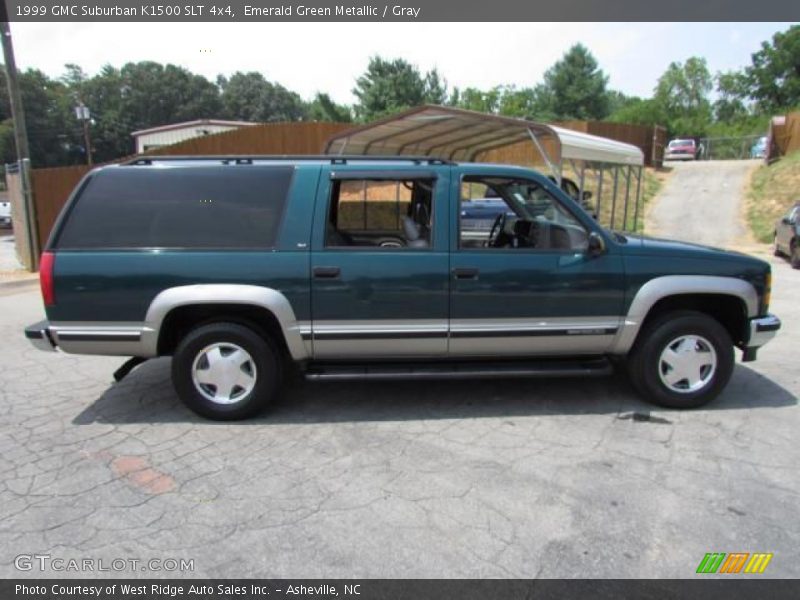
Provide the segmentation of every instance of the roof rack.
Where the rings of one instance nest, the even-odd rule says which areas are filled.
[[[417,164],[440,165],[454,165],[454,162],[443,158],[426,156],[407,156],[389,155],[385,156],[373,155],[187,155],[160,155],[135,158],[129,161],[120,164],[130,166],[151,165],[155,162],[186,161],[218,161],[223,164],[251,164],[257,160],[325,161],[330,161],[331,164],[346,164],[350,161],[368,161],[372,162],[405,161]]]

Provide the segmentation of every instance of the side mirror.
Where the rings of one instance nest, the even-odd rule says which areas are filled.
[[[591,257],[599,256],[606,251],[606,245],[604,239],[599,233],[592,231],[589,235],[588,240],[587,255]]]
[[[782,223],[787,225],[791,224],[791,221],[789,217],[785,216],[781,219],[781,221]]]

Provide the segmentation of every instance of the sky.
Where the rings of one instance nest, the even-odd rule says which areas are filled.
[[[650,96],[657,80],[671,62],[698,56],[706,58],[711,73],[740,68],[750,63],[750,55],[776,32],[788,29],[790,23],[227,23],[13,23],[11,27],[18,68],[36,67],[52,77],[62,76],[64,63],[77,63],[91,76],[107,63],[119,67],[127,62],[147,60],[176,64],[214,80],[219,73],[228,75],[236,71],[258,71],[308,100],[318,92],[328,92],[337,103],[352,103],[354,80],[365,70],[370,56],[405,59],[426,71],[436,67],[451,87],[488,89],[496,85],[532,86],[541,81],[543,73],[571,46],[580,41],[590,49],[609,78],[609,87],[631,95]]]

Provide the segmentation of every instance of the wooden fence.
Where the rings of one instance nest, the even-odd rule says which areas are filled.
[[[666,128],[658,126],[650,126],[594,121],[567,121],[556,125],[569,129],[626,143],[639,147],[643,151],[646,166],[662,167],[664,151],[667,142],[666,137]]]
[[[772,119],[770,131],[771,144],[768,150],[768,160],[777,160],[780,156],[784,156],[793,152],[800,150],[800,112],[787,113],[784,118],[776,117]]]
[[[607,138],[637,146],[643,151],[646,166],[662,167],[664,151],[666,144],[666,129],[659,126],[647,126],[589,121],[568,121],[554,124],[560,127],[580,132]],[[516,144],[485,152],[480,155],[479,159],[487,162],[542,166],[542,159],[537,151],[530,141],[524,141]],[[556,146],[549,140],[545,139],[542,144],[546,152],[552,156]]]

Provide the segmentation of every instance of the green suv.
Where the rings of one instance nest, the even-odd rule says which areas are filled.
[[[319,380],[607,375],[615,363],[626,363],[633,384],[643,397],[663,406],[685,408],[703,405],[723,390],[733,371],[735,345],[749,362],[780,327],[780,321],[769,313],[770,265],[743,254],[604,230],[552,181],[534,170],[511,166],[450,162],[425,157],[151,157],[91,171],[79,184],[58,219],[41,260],[41,284],[48,319],[26,329],[26,335],[38,348],[75,353],[133,357],[114,375],[119,379],[142,360],[171,355],[173,385],[184,402],[197,413],[215,419],[238,419],[255,414],[276,398],[287,366],[296,365],[307,378]],[[464,204],[488,197],[508,204],[485,229],[462,227]]]

